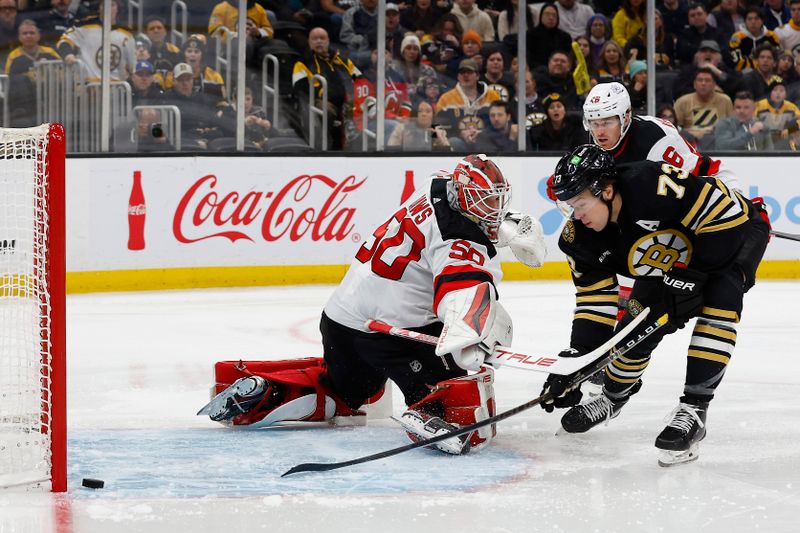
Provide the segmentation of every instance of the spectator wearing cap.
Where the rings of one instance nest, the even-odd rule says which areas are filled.
[[[788,23],[791,18],[791,13],[784,0],[764,0],[762,10],[764,18],[764,22],[767,28],[772,30],[779,27],[783,24]]]
[[[19,23],[18,34],[19,46],[11,51],[5,63],[5,74],[9,75],[8,106],[10,117],[10,126],[15,127],[27,127],[34,126],[36,121],[36,91],[35,87],[36,75],[35,62],[43,60],[59,60],[60,56],[54,49],[40,45],[40,33],[35,22],[30,19],[24,19]]]
[[[789,21],[774,30],[781,42],[781,46],[784,50],[789,51],[794,55],[800,54],[800,0],[788,0],[791,17]]]
[[[448,67],[448,75],[455,78],[456,77],[458,64],[464,59],[470,59],[474,61],[478,67],[479,71],[483,71],[483,58],[480,53],[483,45],[480,35],[475,30],[469,30],[464,32],[461,39],[461,52],[457,62],[451,61]]]
[[[672,100],[676,99],[693,91],[694,79],[697,70],[701,68],[707,68],[714,74],[718,87],[730,97],[737,91],[742,75],[724,63],[719,44],[712,40],[702,41],[691,64],[682,65],[679,73],[672,86]]]
[[[471,30],[476,31],[483,41],[495,41],[495,34],[493,22],[490,16],[476,5],[476,0],[455,0],[451,13],[458,17],[462,28],[464,32]]]
[[[647,98],[647,65],[645,61],[638,60],[634,60],[628,63],[628,80],[626,86],[630,95],[632,109],[634,114],[646,114]],[[655,101],[660,101],[657,97]]]
[[[786,50],[782,50],[778,55],[778,59],[776,69],[776,75],[780,76],[786,84],[787,90],[790,85],[799,79],[798,74],[795,69],[795,58],[793,54]]]
[[[417,93],[423,79],[433,80],[437,80],[437,73],[431,66],[421,62],[421,47],[419,39],[414,33],[407,33],[401,42],[401,51],[399,59],[392,60],[390,68],[393,75],[391,77],[402,83],[405,83],[408,94],[413,94]]]
[[[348,9],[343,16],[339,41],[347,47],[348,55],[359,68],[364,68],[368,67],[371,49],[369,40],[369,36],[377,33],[378,5],[378,0],[360,0],[359,4]]]
[[[499,100],[491,103],[489,110],[489,121],[479,133],[470,149],[474,151],[494,153],[503,152],[513,152],[517,151],[518,146],[517,142],[519,130],[518,125],[512,122],[512,116],[511,107],[508,101],[503,100]]]
[[[316,27],[311,30],[308,37],[308,51],[294,64],[293,75],[293,85],[296,96],[301,106],[306,106],[308,101],[311,79],[315,75],[320,75],[327,80],[328,118],[328,149],[341,149],[345,147],[345,128],[347,122],[353,122],[353,108],[345,104],[355,99],[354,80],[361,78],[361,72],[350,59],[346,59],[337,51],[331,48],[328,33],[324,28]],[[322,107],[322,87],[318,82],[314,82],[315,105]],[[300,116],[309,116],[306,108]]]
[[[223,26],[231,32],[236,32],[238,23],[238,1],[226,1],[219,2],[214,8],[210,16],[208,24],[208,35],[212,35]],[[273,26],[270,22],[265,9],[258,3],[254,0],[248,0],[246,16],[254,21],[256,31],[261,38],[272,38],[274,34]],[[224,34],[221,38],[223,42],[227,39]]]
[[[45,46],[54,47],[63,33],[73,26],[75,21],[74,15],[70,10],[71,0],[52,0],[50,3],[50,9],[42,13],[37,14],[34,18],[40,30],[41,36],[41,44]]]
[[[704,137],[712,132],[717,121],[731,115],[733,107],[731,100],[727,95],[716,91],[717,86],[712,70],[705,68],[697,69],[694,80],[694,92],[682,96],[675,101],[675,110],[678,123],[689,133],[699,139],[702,143]],[[703,146],[712,147],[708,140]],[[712,134],[709,139],[713,138]]]
[[[573,0],[557,0],[556,4],[559,14],[559,28],[569,34],[573,40],[584,34],[588,21],[594,14],[594,10],[587,4]]]
[[[484,61],[485,68],[480,80],[485,83],[499,94],[504,101],[510,102],[515,95],[516,91],[516,87],[513,76],[509,73],[506,67],[508,62],[502,48],[495,48],[489,50]]]
[[[400,22],[402,26],[413,32],[421,39],[426,36],[432,37],[437,20],[446,12],[434,0],[414,0],[413,5],[403,10],[400,14]]]
[[[553,52],[560,51],[570,54],[572,50],[571,46],[572,40],[569,34],[558,28],[559,20],[559,13],[554,4],[545,4],[540,10],[538,26],[527,32],[526,46],[527,63],[532,69],[539,66],[546,65]]]
[[[555,93],[559,94],[561,100],[568,109],[579,109],[579,101],[572,73],[573,67],[571,57],[568,53],[560,51],[555,51],[551,55],[547,62],[547,68],[540,67],[533,72],[539,92],[544,95]]]
[[[66,64],[71,65],[79,61],[85,78],[87,82],[95,82],[101,80],[102,70],[103,20],[105,3],[100,3],[98,16],[90,17],[65,32],[57,43],[57,50]],[[109,18],[112,24],[111,43],[115,59],[111,65],[111,80],[126,81],[131,77],[136,62],[134,37],[129,30],[116,24],[121,0],[111,0],[111,12]]]
[[[760,45],[765,43],[775,47],[780,47],[780,41],[777,35],[773,31],[767,30],[763,23],[762,14],[760,9],[756,7],[750,7],[746,10],[745,17],[745,26],[740,30],[732,34],[729,44],[731,59],[737,71],[741,71],[754,68],[754,60],[752,55],[755,49]]]
[[[800,118],[800,108],[793,103],[786,100],[786,84],[780,76],[774,75],[768,83],[767,97],[756,102],[755,112],[758,120],[763,121],[767,130],[771,134],[776,150],[797,150],[800,139],[800,133],[798,133],[798,122]]]
[[[582,124],[582,120],[579,116],[567,114],[568,107],[559,93],[550,93],[543,99],[542,103],[545,110],[545,118],[543,122],[530,130],[530,136],[529,145],[531,150],[548,151],[558,151],[562,152],[569,151],[581,144],[589,143],[588,135]]]
[[[223,78],[220,73],[210,67],[205,65],[205,53],[206,47],[205,36],[197,34],[193,34],[187,39],[182,48],[184,63],[189,65],[192,69],[193,73],[193,83],[194,91],[209,95],[218,101],[223,101],[226,97],[226,89]],[[174,80],[173,76],[168,75],[164,85],[167,90],[173,86]]]
[[[137,61],[132,80],[132,96],[133,106],[148,105],[159,105],[164,103],[165,94],[156,76],[154,67],[150,61]]]
[[[630,39],[643,31],[645,20],[645,14],[646,4],[644,0],[622,0],[620,8],[614,15],[612,19],[612,39],[618,43],[620,47],[624,47]]]
[[[209,142],[221,136],[215,117],[217,100],[213,96],[195,90],[194,77],[194,69],[187,63],[178,63],[174,68],[170,77],[173,81],[171,89],[166,92],[165,99],[167,104],[177,106],[180,110],[182,142],[182,150],[206,150]]]
[[[757,101],[767,97],[769,90],[768,85],[770,80],[776,73],[777,60],[778,58],[777,53],[771,45],[763,44],[756,48],[754,52],[755,62],[755,67],[750,71],[745,73],[742,77],[741,85],[743,89],[749,91]]]
[[[386,45],[387,49],[391,51],[393,58],[400,58],[401,44],[404,37],[410,31],[400,24],[400,10],[398,4],[391,2],[387,2],[385,12],[385,31]],[[370,50],[377,50],[377,26],[369,37]]]
[[[150,61],[151,57],[151,50],[152,44],[149,38],[143,33],[140,33],[135,36],[135,50],[136,58],[137,62],[142,61]]]
[[[746,91],[739,91],[735,96],[733,103],[734,107],[732,116],[719,120],[714,128],[715,148],[719,150],[754,151],[772,150],[774,148],[772,137],[762,121],[756,119],[755,114],[756,107],[752,94]]]
[[[145,32],[151,42],[150,53],[150,61],[153,65],[157,73],[166,78],[168,72],[172,71],[175,65],[182,61],[181,49],[172,43],[167,41],[168,27],[164,19],[158,16],[149,16],[145,22]]]
[[[680,62],[688,64],[692,62],[694,55],[699,48],[701,42],[708,40],[712,40],[718,43],[721,51],[728,56],[727,45],[719,30],[708,24],[708,13],[706,7],[700,2],[690,3],[687,14],[688,23],[684,28],[677,36],[676,56]]]
[[[458,81],[456,87],[442,94],[437,104],[437,122],[449,127],[451,143],[456,151],[465,150],[473,143],[488,119],[488,111],[491,103],[500,99],[500,95],[478,79],[480,75],[478,65],[472,59],[465,59],[460,62],[458,72]]]

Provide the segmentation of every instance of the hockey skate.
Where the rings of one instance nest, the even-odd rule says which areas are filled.
[[[601,390],[601,393],[573,407],[561,418],[562,431],[569,433],[583,433],[605,421],[606,423],[619,415],[619,412],[628,401],[630,397],[641,389],[642,381],[638,380],[625,394],[624,398],[612,399]],[[597,373],[602,377],[604,372]]]
[[[694,461],[699,457],[699,443],[706,435],[705,425],[708,403],[704,402],[697,405],[681,402],[667,418],[668,424],[656,439],[655,445],[660,450],[658,464],[663,467],[667,467]]]
[[[246,412],[256,406],[261,400],[268,387],[265,379],[259,376],[251,376],[238,379],[234,383],[214,397],[211,401],[198,411],[197,415],[208,415],[211,420],[219,422],[226,421]]]
[[[592,375],[592,376],[581,385],[581,390],[584,395],[584,399],[582,403],[587,403],[596,397],[602,394],[603,384],[605,374],[605,370],[601,370]]]
[[[428,414],[423,411],[407,410],[399,419],[394,418],[406,431],[410,439],[414,442],[438,436],[457,429],[457,426],[446,422],[440,418]],[[442,452],[454,455],[460,455],[468,453],[470,447],[468,435],[459,436],[444,440],[431,445]]]

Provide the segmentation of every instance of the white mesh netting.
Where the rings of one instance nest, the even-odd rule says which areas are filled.
[[[48,225],[46,150],[48,139],[48,125],[38,127],[12,130],[0,129],[0,487],[34,483],[49,478],[51,456],[48,426],[50,419],[50,301],[48,287],[46,244]]]

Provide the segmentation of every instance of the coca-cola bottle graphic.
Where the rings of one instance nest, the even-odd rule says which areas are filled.
[[[128,243],[128,250],[141,250],[145,248],[144,232],[146,213],[145,200],[141,180],[141,172],[137,170],[133,175],[133,184],[129,200],[128,211],[129,238]]]
[[[406,170],[405,175],[405,181],[403,190],[401,195],[400,204],[404,203],[413,193],[415,189],[414,180],[414,174],[413,170]]]

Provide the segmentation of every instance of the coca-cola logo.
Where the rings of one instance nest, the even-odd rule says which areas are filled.
[[[226,238],[233,242],[240,240],[254,241],[257,236],[269,242],[285,238],[295,242],[307,236],[313,241],[343,241],[353,230],[352,219],[356,209],[352,207],[344,207],[343,203],[349,194],[361,186],[367,179],[358,180],[352,175],[339,182],[327,176],[318,175],[301,175],[293,179],[276,192],[250,190],[243,194],[235,190],[221,191],[217,189],[218,181],[216,175],[207,175],[197,180],[184,194],[175,211],[173,222],[173,234],[180,243],[191,243],[218,237]]]

